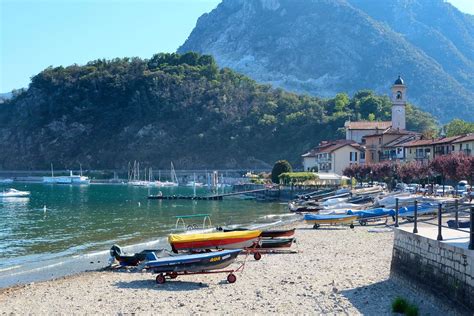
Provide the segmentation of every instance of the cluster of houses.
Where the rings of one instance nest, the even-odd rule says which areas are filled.
[[[346,139],[331,141],[323,141],[317,147],[302,155],[304,170],[330,174],[342,175],[345,168],[353,164],[375,163],[383,161],[402,161],[406,162],[415,161],[428,162],[438,156],[453,153],[463,153],[471,156],[474,148],[474,134],[428,139],[423,139],[422,134],[406,129],[406,86],[400,75],[392,87],[392,121],[359,121],[353,122],[349,121],[345,122]]]

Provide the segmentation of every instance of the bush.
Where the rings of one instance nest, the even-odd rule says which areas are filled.
[[[409,304],[404,298],[400,297],[396,297],[392,303],[392,312],[404,314],[408,316],[418,316],[418,307],[412,304]]]
[[[404,313],[408,306],[409,305],[407,301],[404,299],[400,297],[396,297],[392,303],[392,312],[397,313]]]
[[[289,162],[285,160],[280,160],[275,163],[271,173],[271,178],[272,182],[278,184],[280,183],[279,176],[284,173],[287,173],[292,172],[292,168]]]
[[[405,314],[408,316],[418,316],[418,307],[414,305],[410,305],[412,304],[408,305],[406,309],[405,310]]]

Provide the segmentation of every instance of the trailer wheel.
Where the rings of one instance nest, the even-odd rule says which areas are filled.
[[[254,258],[257,262],[258,261],[260,260],[262,256],[261,253],[257,252],[255,252],[254,254]]]
[[[361,226],[366,226],[367,224],[367,220],[360,220],[359,222]]]
[[[313,227],[313,229],[318,229],[320,226],[320,224],[314,224]]]
[[[160,275],[157,275],[156,279],[156,283],[159,284],[164,284],[166,281],[165,276],[162,274],[158,274]]]
[[[228,284],[229,283],[231,284],[236,282],[236,277],[235,275],[231,273],[231,275],[230,273],[227,277]]]
[[[351,223],[350,226],[351,229],[354,229],[354,224]]]
[[[170,274],[169,272],[169,277],[172,279],[176,279],[178,277],[178,273],[176,272],[171,272]]]

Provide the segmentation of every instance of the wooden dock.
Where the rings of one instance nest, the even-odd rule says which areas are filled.
[[[254,190],[242,191],[220,194],[204,196],[184,195],[168,195],[170,196],[162,195],[148,195],[148,199],[165,200],[223,200],[224,197],[226,197],[245,194],[251,194],[255,193],[264,192],[268,190],[266,189],[258,189]]]

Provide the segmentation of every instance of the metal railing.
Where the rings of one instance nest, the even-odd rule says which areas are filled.
[[[468,250],[474,250],[474,207],[472,204],[464,203],[459,203],[459,200],[455,200],[454,203],[450,202],[444,203],[439,203],[436,213],[437,217],[437,223],[432,223],[425,221],[422,222],[429,225],[435,225],[438,227],[437,240],[441,241],[443,240],[442,229],[446,228],[463,232],[469,234],[469,239]],[[461,213],[469,214],[470,224],[469,231],[459,229],[459,214]],[[418,235],[418,202],[416,199],[413,203],[414,207],[413,218],[414,225],[413,226],[413,233]],[[454,213],[454,228],[442,224],[442,215],[443,213],[447,214]],[[395,222],[394,226],[399,227],[399,215],[400,205],[398,197],[395,201]]]

